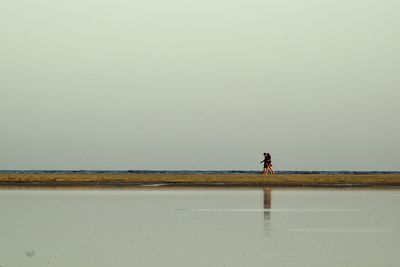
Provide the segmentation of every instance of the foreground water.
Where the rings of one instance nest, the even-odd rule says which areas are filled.
[[[223,190],[218,189],[136,190],[0,190],[0,267],[24,266],[223,266],[399,266],[400,256],[398,249],[400,242],[400,190],[339,190],[269,189]]]

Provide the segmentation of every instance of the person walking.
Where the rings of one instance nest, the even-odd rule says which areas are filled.
[[[264,163],[263,174],[264,175],[268,175],[269,171],[271,174],[275,174],[275,171],[273,170],[272,163],[272,158],[270,154],[268,153],[264,153],[264,160],[259,163]]]

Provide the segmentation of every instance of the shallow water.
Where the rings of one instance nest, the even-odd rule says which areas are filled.
[[[398,249],[400,242],[400,190],[373,190],[269,189],[183,189],[109,190],[0,190],[0,267],[23,266],[316,266],[399,266],[400,256]]]

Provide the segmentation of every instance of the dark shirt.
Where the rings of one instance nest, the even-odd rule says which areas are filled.
[[[264,161],[264,165],[267,166],[271,164],[271,156],[270,155],[266,155]]]

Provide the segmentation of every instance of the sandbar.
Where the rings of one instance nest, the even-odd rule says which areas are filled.
[[[262,176],[261,174],[128,174],[117,174],[113,173],[97,174],[90,174],[40,173],[0,173],[0,186],[5,187],[15,187],[56,186],[54,187],[63,186],[98,186],[96,187],[107,186],[125,187],[134,186],[224,186],[259,187],[269,187],[273,186],[278,187],[400,187],[400,174],[282,174]]]

